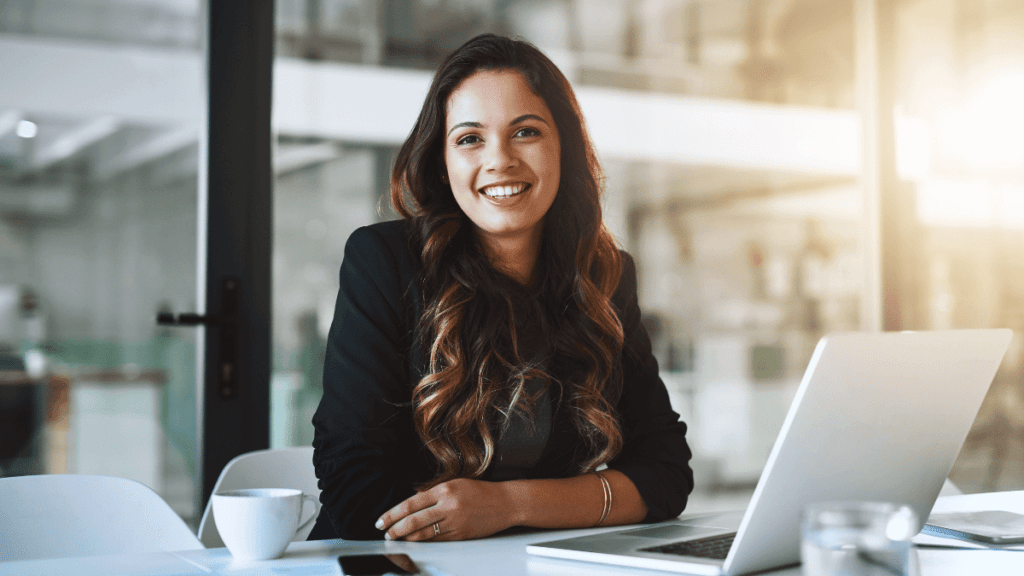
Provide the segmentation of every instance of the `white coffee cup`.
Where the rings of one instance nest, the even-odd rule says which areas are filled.
[[[215,523],[222,539],[234,557],[241,560],[265,560],[279,557],[299,531],[304,528],[316,517],[319,510],[319,501],[297,489],[265,488],[235,490],[218,493],[211,496]],[[306,521],[301,521],[303,505],[306,500],[313,504],[313,512]]]

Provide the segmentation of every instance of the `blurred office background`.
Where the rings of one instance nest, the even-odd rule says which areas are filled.
[[[273,346],[270,423],[272,447],[310,444],[312,415],[322,389],[321,368],[345,239],[356,227],[391,217],[383,204],[393,155],[413,123],[433,69],[444,55],[480,31],[520,35],[545,51],[574,83],[607,174],[605,206],[608,225],[639,263],[642,307],[674,405],[690,425],[698,483],[695,506],[742,505],[755,484],[817,339],[828,331],[870,329],[875,311],[887,329],[1013,327],[1016,337],[950,477],[966,492],[1024,488],[1024,3],[1014,0],[880,0],[886,23],[879,67],[858,68],[867,29],[857,19],[867,2],[851,0],[277,0],[274,76]],[[197,310],[197,239],[204,90],[205,6],[198,0],[0,0],[0,475],[70,472],[113,474],[143,480],[192,522],[196,520],[197,337],[193,329],[156,326],[156,313]],[[867,95],[885,94],[873,121],[884,127],[891,107],[895,140],[886,195],[874,199],[864,157],[877,152],[861,138]],[[886,283],[880,299],[867,286],[879,269]]]

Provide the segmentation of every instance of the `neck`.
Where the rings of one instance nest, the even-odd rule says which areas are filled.
[[[539,226],[535,231],[531,231],[525,234],[508,237],[499,237],[479,235],[485,254],[496,269],[525,286],[529,286],[535,277],[541,242],[541,230]]]

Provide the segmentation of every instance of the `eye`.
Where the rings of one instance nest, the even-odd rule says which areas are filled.
[[[525,138],[539,136],[541,132],[537,129],[532,127],[523,127],[516,131],[514,136],[520,138]]]
[[[477,135],[473,134],[468,134],[456,140],[456,146],[462,146],[475,144],[481,141],[481,140]]]

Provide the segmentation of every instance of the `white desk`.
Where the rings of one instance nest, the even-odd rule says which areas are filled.
[[[528,533],[466,542],[437,543],[324,541],[292,543],[282,558],[265,562],[243,563],[235,561],[225,548],[204,550],[0,563],[0,576],[71,574],[78,576],[107,575],[160,576],[170,575],[195,576],[218,574],[241,576],[336,576],[340,574],[336,559],[340,554],[405,552],[422,567],[428,567],[427,575],[476,576],[549,576],[560,575],[613,576],[666,575],[671,573],[567,561],[530,556],[525,553],[526,545],[533,542],[580,535],[607,529]],[[920,549],[921,576],[942,576],[983,574],[991,576],[1024,574],[1024,551],[967,551]],[[1024,513],[1024,491],[943,497],[935,504],[935,511],[960,511],[998,509]],[[799,567],[770,573],[775,576],[799,576]]]

